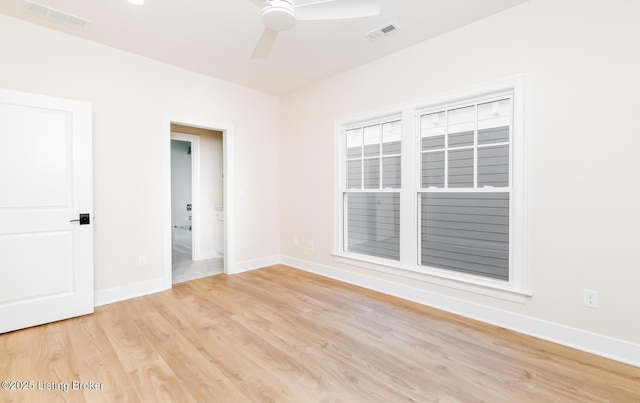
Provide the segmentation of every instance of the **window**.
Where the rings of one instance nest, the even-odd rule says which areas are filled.
[[[386,122],[348,129],[345,133],[346,138],[345,169],[347,187],[342,192],[343,203],[346,213],[344,244],[344,251],[395,260],[399,260],[399,208],[401,177],[401,125],[398,119]]]
[[[519,77],[485,87],[421,101],[337,122],[336,131],[336,256],[341,261],[428,281],[520,301],[511,295],[527,295],[524,250],[525,219],[524,132],[524,77]]]
[[[419,265],[509,281],[509,150],[511,127],[511,98],[500,98],[493,100],[420,115],[420,133],[421,187],[418,193],[420,202]]]

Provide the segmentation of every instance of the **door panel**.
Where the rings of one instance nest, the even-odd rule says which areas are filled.
[[[93,312],[93,236],[92,225],[81,225],[70,220],[78,219],[79,213],[92,213],[91,107],[87,103],[18,92],[0,90],[0,200],[0,333]]]
[[[52,296],[71,293],[73,289],[73,279],[68,268],[73,265],[72,246],[73,239],[71,231],[61,232],[9,235],[0,237],[0,253],[3,259],[3,265],[10,267],[17,267],[21,269],[10,271],[7,275],[7,281],[3,281],[0,287],[0,304],[8,304],[19,301],[26,301],[46,295]],[[44,253],[33,254],[32,250],[44,251]],[[47,267],[47,271],[39,271],[41,267]],[[33,277],[32,273],[39,273],[38,277]]]

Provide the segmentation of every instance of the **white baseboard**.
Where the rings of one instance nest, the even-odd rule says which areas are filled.
[[[299,269],[404,299],[525,334],[632,365],[640,368],[640,344],[633,343],[551,322],[530,317],[423,290],[405,285],[329,266],[291,257],[278,255],[236,263],[229,274],[235,274],[253,270],[281,263]],[[95,307],[166,290],[161,279],[152,280],[94,292]]]
[[[278,255],[262,258],[241,262],[236,262],[233,267],[229,269],[229,274],[235,274],[253,270],[281,263],[281,257]]]
[[[167,288],[163,286],[163,278],[127,285],[94,292],[94,305],[99,306],[117,302],[166,290]],[[236,274],[265,267],[280,263],[280,255],[273,256],[247,261],[237,263],[230,269],[229,274]]]
[[[122,286],[94,292],[94,302],[95,306],[99,306],[125,300],[162,291],[166,289],[163,285],[163,278]]]
[[[280,260],[282,264],[327,277],[425,305],[518,332],[635,366],[640,367],[640,345],[551,322],[514,313],[431,292],[397,283],[337,268],[282,255]]]

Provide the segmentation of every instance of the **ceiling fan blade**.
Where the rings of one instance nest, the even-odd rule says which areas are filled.
[[[260,7],[264,7],[270,5],[270,3],[266,0],[248,0],[251,2]]]
[[[337,1],[335,0],[294,0],[295,5],[298,6],[304,6],[306,5],[320,3]]]
[[[269,29],[265,29],[255,45],[251,58],[254,59],[259,59],[268,57],[275,43],[276,39],[278,35],[278,31],[271,30]]]
[[[345,19],[366,17],[379,15],[381,10],[381,0],[326,0],[322,1],[317,1],[313,3],[303,4],[295,7],[296,19],[301,21],[306,20],[322,20]]]

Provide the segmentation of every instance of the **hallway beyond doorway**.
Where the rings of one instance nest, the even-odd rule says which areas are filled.
[[[174,229],[174,238],[172,250],[172,255],[173,259],[172,266],[172,283],[174,284],[218,274],[223,273],[224,269],[224,260],[222,256],[204,260],[196,261],[192,261],[191,230],[188,228],[178,227]]]

